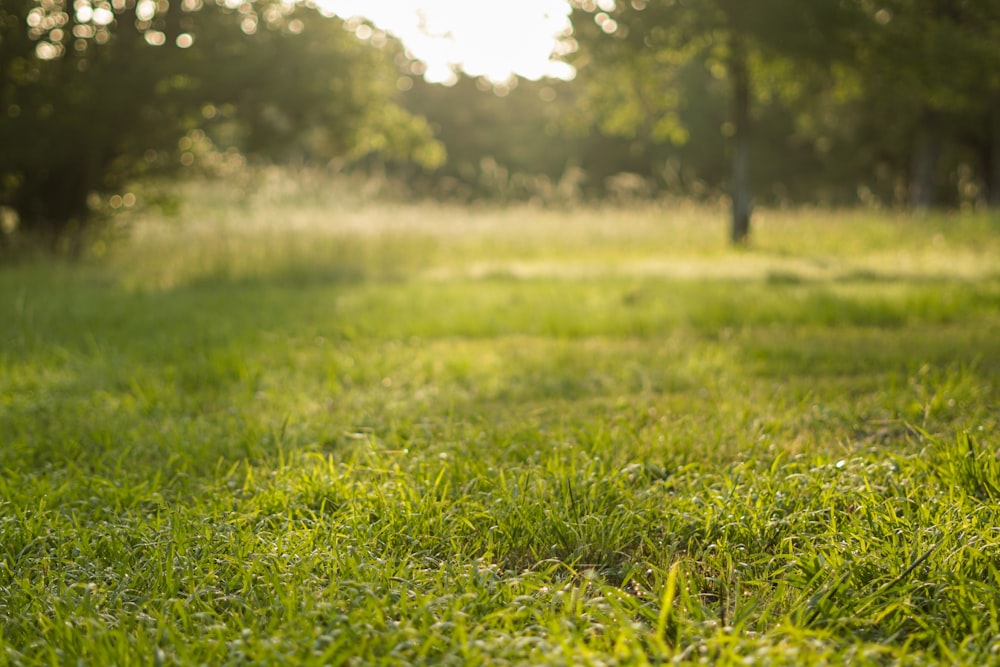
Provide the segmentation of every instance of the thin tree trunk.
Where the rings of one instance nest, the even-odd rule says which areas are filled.
[[[752,204],[752,193],[749,176],[750,166],[750,76],[746,58],[745,48],[739,35],[735,34],[731,37],[730,75],[733,87],[733,120],[734,130],[732,150],[732,179],[731,188],[732,210],[731,240],[734,244],[745,245],[749,239]]]
[[[990,144],[986,180],[988,190],[987,197],[987,203],[992,208],[1000,208],[1000,108],[994,105],[991,115]]]
[[[909,197],[910,208],[917,210],[927,210],[935,205],[935,185],[938,163],[942,148],[937,116],[934,112],[926,111],[921,119],[916,135],[910,176]]]

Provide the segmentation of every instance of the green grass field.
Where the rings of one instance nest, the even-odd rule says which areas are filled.
[[[191,187],[180,218],[135,213],[130,240],[94,248],[99,257],[72,265],[42,259],[0,268],[0,665],[256,664],[597,665],[623,664],[902,665],[1000,664],[1000,219],[982,213],[914,219],[876,212],[760,211],[752,250],[727,249],[724,213],[685,205],[560,211],[367,204],[336,190],[309,195],[278,182],[249,198]]]

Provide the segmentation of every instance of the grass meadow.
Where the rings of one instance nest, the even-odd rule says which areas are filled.
[[[360,191],[271,178],[250,194],[189,184],[179,216],[132,211],[128,238],[96,245],[85,261],[30,260],[0,268],[0,665],[647,665],[980,665],[1000,662],[1000,217],[984,214],[911,217],[876,211],[759,211],[751,249],[727,248],[725,211],[677,203],[559,210],[366,203]]]

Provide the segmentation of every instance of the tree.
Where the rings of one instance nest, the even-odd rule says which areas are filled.
[[[448,163],[432,174],[420,173],[421,177],[432,176],[437,182],[436,193],[458,198],[491,197],[506,199],[539,196],[565,173],[568,165],[579,161],[578,148],[560,125],[560,118],[573,110],[570,83],[557,80],[515,80],[502,84],[460,74],[452,86],[444,86],[416,79],[401,100],[410,111],[426,118],[435,129],[435,135],[447,148]]]
[[[697,60],[730,83],[730,113],[723,130],[730,136],[730,191],[732,206],[731,239],[736,245],[748,242],[753,197],[750,176],[752,103],[755,91],[754,74],[778,62],[802,62],[825,66],[844,56],[845,37],[857,19],[857,11],[845,9],[841,0],[812,0],[806,4],[776,0],[702,0],[698,2],[633,0],[628,4],[611,0],[575,0],[574,37],[581,44],[576,66],[597,70],[592,98],[602,130],[657,142],[686,140],[686,131],[677,124],[684,101],[674,84],[684,67]]]
[[[174,0],[37,0],[0,0],[0,157],[0,204],[15,210],[22,230],[56,240],[73,234],[90,220],[91,202],[96,195],[116,192],[131,180],[144,175],[172,171],[191,161],[181,139],[196,129],[222,139],[247,154],[277,158],[324,159],[373,151],[401,152],[431,164],[443,158],[426,122],[403,111],[395,102],[397,76],[388,51],[379,51],[343,29],[343,23],[304,5],[285,2]]]
[[[1000,202],[1000,155],[996,155],[1000,141],[1000,18],[1000,2],[967,0],[885,0],[875,5],[858,2],[867,19],[855,42],[856,99],[865,106],[868,123],[875,124],[870,139],[877,144],[896,137],[900,163],[897,168],[906,175],[908,204],[915,209],[929,208],[938,202],[941,158],[948,144],[969,146],[978,156],[978,168],[983,171],[991,199]]]

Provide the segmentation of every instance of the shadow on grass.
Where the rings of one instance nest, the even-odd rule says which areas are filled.
[[[205,237],[166,237],[161,243],[151,240],[139,244],[137,249],[114,256],[107,265],[107,271],[131,291],[165,292],[186,288],[296,288],[341,285],[351,286],[366,282],[396,282],[425,268],[436,257],[437,245],[433,239],[404,235],[366,236],[362,233],[348,234],[309,234],[297,232],[246,233],[217,231],[205,233]]]

